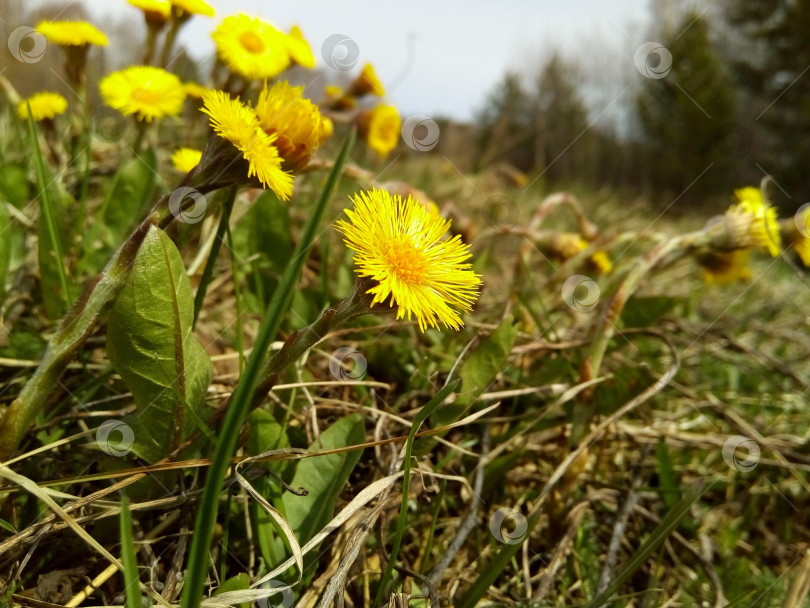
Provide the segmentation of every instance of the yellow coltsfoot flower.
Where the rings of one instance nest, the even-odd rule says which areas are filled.
[[[469,312],[479,295],[481,280],[471,269],[469,247],[460,241],[460,236],[444,239],[451,222],[432,214],[410,196],[403,199],[384,190],[375,189],[353,196],[354,208],[345,212],[349,220],[339,220],[335,227],[345,235],[344,242],[355,252],[354,259],[358,276],[371,278],[377,285],[366,292],[374,296],[370,306],[390,300],[388,305],[397,307],[396,319],[415,317],[421,330],[441,324],[459,330],[463,323],[459,312]]]
[[[315,59],[310,46],[304,37],[299,27],[294,25],[285,40],[286,40],[288,53],[292,62],[306,68],[315,68]]]
[[[696,259],[701,267],[704,279],[708,284],[727,284],[750,280],[751,274],[749,265],[750,249],[738,249],[731,251],[724,251],[708,250],[697,254]]]
[[[81,46],[94,45],[105,46],[109,43],[106,35],[90,23],[82,21],[41,21],[36,28],[48,41],[61,46]]]
[[[211,6],[202,0],[171,0],[172,7],[175,14],[180,18],[187,18],[193,15],[202,15],[212,17],[215,15],[215,9]]]
[[[353,81],[349,88],[349,94],[357,97],[361,97],[367,94],[371,94],[381,97],[385,95],[385,90],[378,77],[372,65],[368,62],[363,68],[360,75]]]
[[[757,247],[775,257],[779,255],[781,242],[776,209],[766,202],[760,189],[752,186],[734,190],[738,203],[731,206],[727,214],[739,220],[747,220],[747,235]]]
[[[395,107],[388,105],[378,105],[370,111],[362,113],[359,119],[359,135],[381,158],[385,158],[396,146],[398,142],[402,125],[399,115]]]
[[[255,111],[262,129],[268,134],[276,136],[275,144],[283,160],[283,168],[294,171],[305,167],[318,147],[328,126],[322,126],[323,119],[317,106],[303,96],[304,87],[294,87],[283,81],[275,84],[269,89],[265,88],[260,94]]]
[[[188,173],[198,165],[202,156],[202,151],[195,149],[185,147],[176,150],[173,154],[171,159],[175,169],[183,173]]]
[[[28,118],[30,106],[30,115],[34,121],[50,119],[65,112],[67,108],[67,101],[62,95],[52,92],[38,92],[20,102],[17,107],[17,113],[20,118],[24,120]]]
[[[128,3],[134,7],[140,9],[144,15],[147,23],[154,23],[158,25],[162,25],[168,22],[171,15],[172,3],[168,0],[128,0]]]
[[[210,124],[218,135],[232,144],[249,164],[248,177],[256,176],[261,183],[272,190],[283,200],[290,200],[293,188],[293,175],[282,170],[282,160],[277,149],[274,145],[277,136],[264,133],[254,110],[237,99],[231,99],[226,92],[212,91],[204,96],[204,106],[202,111],[210,117]]]
[[[100,90],[106,104],[127,115],[135,114],[139,120],[150,122],[156,118],[178,115],[182,110],[186,94],[184,87],[178,77],[160,68],[149,66],[133,66],[111,74],[104,78],[100,84]]]
[[[217,47],[217,54],[232,71],[247,79],[265,79],[274,77],[290,66],[290,55],[288,49],[288,36],[266,21],[242,13],[225,18],[212,35]]]

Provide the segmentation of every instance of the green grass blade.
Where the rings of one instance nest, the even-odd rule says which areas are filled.
[[[381,600],[385,593],[396,561],[403,537],[406,524],[410,473],[410,463],[414,437],[422,423],[433,413],[458,386],[461,380],[456,379],[445,386],[424,406],[414,420],[406,443],[403,464],[402,498],[399,516],[390,554],[375,600],[373,605],[379,605]]]
[[[121,559],[124,566],[125,596],[125,602],[126,608],[142,608],[141,602],[140,585],[136,555],[132,530],[131,514],[127,495],[122,493],[120,517]]]
[[[305,225],[298,243],[260,327],[254,346],[232,396],[231,403],[223,422],[207,477],[196,520],[195,531],[190,549],[188,569],[181,599],[181,608],[199,608],[206,574],[209,564],[209,550],[216,521],[219,496],[226,471],[235,448],[239,430],[248,412],[253,391],[258,381],[261,368],[269,346],[275,338],[283,317],[292,300],[294,288],[298,281],[324,214],[341,175],[343,165],[355,140],[355,134],[353,130],[347,138],[330,172],[325,186]]]
[[[65,265],[65,259],[55,222],[53,207],[48,192],[48,185],[44,163],[29,106],[28,119],[28,127],[29,137],[33,154],[38,186],[40,190],[41,209],[54,250],[55,264],[66,305],[70,306],[73,300],[70,292]]]
[[[226,194],[222,213],[214,241],[211,248],[194,300],[194,311],[192,328],[196,327],[196,323],[205,298],[206,292],[212,278],[214,269],[222,243],[229,225],[232,210],[236,195],[236,187],[232,186]]]

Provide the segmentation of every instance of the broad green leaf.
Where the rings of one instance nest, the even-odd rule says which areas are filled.
[[[300,486],[308,491],[307,496],[298,496],[290,492],[285,492],[282,496],[283,513],[302,545],[310,540],[332,517],[337,499],[361,455],[361,449],[334,454],[305,458],[299,462],[290,486],[297,490]],[[319,438],[308,448],[313,452],[324,451],[362,443],[364,439],[364,426],[363,417],[359,414],[352,414],[337,421],[320,434]]]
[[[454,403],[440,407],[434,414],[431,419],[434,426],[441,426],[452,422],[462,415],[482,392],[494,381],[498,374],[506,368],[510,351],[514,345],[518,330],[511,316],[504,319],[497,329],[479,343],[469,354],[461,367],[459,374],[462,380],[461,389]]]
[[[207,388],[212,376],[212,365],[202,346],[192,332],[193,298],[188,278],[180,254],[167,234],[152,226],[140,247],[128,279],[111,310],[107,335],[107,352],[111,363],[133,394],[138,410],[125,420],[132,428],[134,436],[132,451],[149,462],[156,462],[177,446],[204,417],[203,408]]]
[[[661,317],[670,312],[681,302],[680,298],[665,296],[651,296],[647,297],[634,297],[629,300],[622,311],[621,318],[622,324],[626,327],[646,327],[652,325]]]
[[[250,587],[250,577],[245,573],[240,573],[226,580],[216,589],[212,595],[215,597],[227,592],[248,590]],[[240,603],[238,608],[249,608],[250,604],[248,603]],[[260,606],[263,604],[259,603],[257,604]]]
[[[250,433],[246,445],[246,451],[251,455],[257,455],[267,451],[289,447],[289,440],[283,428],[267,410],[256,409],[248,417]],[[276,533],[276,525],[272,518],[258,503],[253,502],[253,519],[260,551],[266,563],[280,563],[286,556],[284,546]],[[278,504],[283,492],[283,488],[279,480],[272,475],[266,475],[254,482],[254,488],[272,504]],[[284,470],[293,464],[293,461],[266,462],[266,467],[276,475],[282,475]]]

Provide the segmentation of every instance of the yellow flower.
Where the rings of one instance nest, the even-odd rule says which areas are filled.
[[[247,79],[265,79],[274,77],[287,68],[291,62],[285,34],[269,23],[258,18],[253,18],[241,13],[225,18],[212,35],[217,47],[217,53],[230,69]]]
[[[274,144],[277,135],[269,135],[263,131],[253,109],[230,97],[223,91],[213,91],[205,95],[203,112],[209,116],[211,125],[219,136],[233,144],[240,152],[249,165],[248,177],[255,175],[264,186],[270,188],[283,200],[289,200],[292,194],[293,184],[292,174],[282,170],[281,165],[282,160]]]
[[[795,251],[796,251],[805,267],[810,267],[810,239],[802,235],[798,241],[794,246]]]
[[[314,152],[319,146],[322,133],[322,118],[318,107],[302,96],[304,88],[291,86],[285,81],[279,81],[269,89],[265,88],[260,94],[256,107],[256,114],[263,130],[268,134],[277,136],[276,145],[287,169],[296,170],[306,166]]]
[[[315,68],[315,59],[309,44],[304,38],[299,26],[294,25],[285,40],[287,44],[287,48],[291,61],[306,68]]]
[[[714,250],[707,251],[698,255],[697,259],[702,269],[704,280],[711,284],[728,284],[740,281],[748,281],[751,276],[749,265],[750,249],[738,249],[736,250],[722,252]]]
[[[612,264],[610,259],[605,251],[598,250],[590,256],[590,262],[600,274],[607,274],[611,272],[612,268]]]
[[[732,205],[727,213],[739,216],[744,216],[751,221],[748,230],[748,235],[758,247],[767,252],[773,257],[778,256],[781,244],[781,239],[778,224],[776,210],[765,201],[759,188],[746,187],[735,191],[735,195],[738,201],[737,205]]]
[[[53,118],[58,115],[64,113],[67,108],[67,101],[64,97],[57,93],[49,92],[39,92],[22,101],[17,107],[17,113],[20,118],[24,120],[28,118],[30,104],[30,112],[33,120],[36,121]]]
[[[148,20],[150,19],[165,23],[169,18],[171,14],[171,2],[168,0],[128,0],[128,3],[134,7],[140,9]]]
[[[202,156],[202,151],[185,147],[176,150],[173,154],[171,159],[175,169],[183,173],[188,173],[198,165]]]
[[[149,66],[133,66],[106,76],[100,83],[100,90],[106,104],[120,111],[125,115],[136,114],[138,119],[148,121],[170,115],[177,115],[181,112],[186,94],[182,84],[178,77],[160,68]]]
[[[334,126],[333,122],[330,118],[325,116],[321,116],[321,122],[319,136],[319,142],[322,143],[332,135],[334,131]]]
[[[209,91],[209,89],[197,83],[191,82],[187,82],[182,85],[188,97],[198,99],[202,99]]]
[[[325,95],[327,99],[332,100],[338,99],[342,97],[344,93],[343,89],[339,86],[335,85],[327,85],[325,89]]]
[[[441,324],[458,330],[463,324],[459,312],[469,312],[477,298],[481,281],[466,262],[471,256],[467,245],[463,244],[458,235],[444,241],[451,222],[439,216],[433,216],[410,196],[405,199],[384,190],[374,190],[353,196],[353,210],[345,210],[349,220],[339,220],[335,227],[345,235],[344,242],[355,252],[354,259],[358,276],[369,277],[379,284],[367,291],[374,296],[371,305],[390,299],[389,306],[397,306],[397,319],[415,316],[421,330]]]
[[[85,46],[90,44],[104,46],[108,45],[108,40],[105,34],[89,23],[81,21],[41,21],[36,28],[47,40],[61,46]]]
[[[378,78],[372,65],[367,63],[362,70],[360,75],[353,81],[348,92],[352,95],[360,97],[368,94],[372,94],[381,97],[385,95],[385,90]]]
[[[385,158],[396,146],[400,137],[401,122],[398,112],[392,105],[378,105],[369,112],[363,114],[360,120],[360,125],[359,133],[367,143],[380,157]]]
[[[176,12],[180,12],[180,16],[202,15],[212,17],[215,15],[215,9],[202,0],[171,0],[171,3]]]

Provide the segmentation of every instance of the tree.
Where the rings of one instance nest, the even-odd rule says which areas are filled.
[[[650,159],[651,176],[657,189],[666,189],[690,199],[702,195],[724,192],[729,188],[728,171],[733,161],[727,153],[728,138],[733,134],[736,93],[729,75],[722,61],[711,45],[709,23],[698,14],[687,12],[672,33],[662,33],[664,50],[651,51],[648,58],[647,78],[643,78],[642,90],[637,98],[637,110]],[[671,70],[667,73],[665,64],[656,65],[655,60],[668,62],[667,51],[671,56]]]
[[[524,170],[530,167],[532,154],[531,129],[532,121],[531,100],[522,82],[520,75],[515,72],[508,72],[488,96],[483,108],[478,114],[480,156],[478,162],[479,168],[496,160],[505,160]]]

